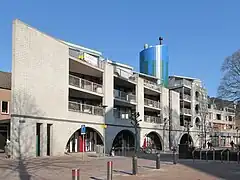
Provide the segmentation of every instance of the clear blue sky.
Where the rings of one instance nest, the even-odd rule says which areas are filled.
[[[164,37],[166,43],[169,47],[169,54],[170,58],[169,71],[171,75],[182,75],[200,78],[208,89],[209,95],[214,96],[216,92],[219,82],[221,76],[220,67],[225,57],[230,55],[240,47],[240,26],[239,21],[240,13],[239,9],[240,5],[240,0],[223,1],[215,0],[203,0],[199,1],[185,0],[121,0],[117,1],[111,0],[71,0],[67,1],[47,0],[2,0],[0,3],[0,70],[7,71],[11,71],[11,31],[12,20],[17,18],[34,27],[55,37],[104,52],[105,57],[134,66],[138,71],[138,59],[139,51],[142,50],[144,43],[152,44],[156,44],[160,35]]]

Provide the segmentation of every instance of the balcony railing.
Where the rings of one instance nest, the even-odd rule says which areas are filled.
[[[87,104],[83,104],[71,101],[69,101],[69,107],[68,105],[69,111],[71,111],[83,113],[102,116],[104,115],[104,108],[96,106],[89,105]]]
[[[191,115],[192,113],[191,114],[191,109],[181,108],[181,113],[186,114],[187,114]]]
[[[181,94],[180,98],[186,100],[191,101],[191,96],[186,94],[185,94],[182,96]]]
[[[90,55],[87,53],[81,51],[81,52],[76,50],[70,49],[69,50],[69,55],[80,60],[81,61],[87,62],[89,64],[102,69],[104,68],[104,62],[97,57],[95,57],[91,55]]]
[[[114,98],[126,101],[133,103],[137,102],[136,101],[136,95],[130,94],[122,91],[116,90],[114,90]]]
[[[158,101],[156,101],[149,99],[144,98],[144,105],[156,108],[159,108],[160,110],[160,102]]]
[[[146,80],[144,80],[144,85],[155,90],[160,91],[161,91],[161,86],[153,82]]]
[[[129,113],[117,110],[114,110],[114,117],[117,118],[122,119],[129,120],[131,116],[131,113]]]
[[[136,82],[137,80],[137,78],[134,74],[124,70],[118,67],[115,67],[114,69],[114,73],[121,77],[126,79],[132,81]]]
[[[101,94],[103,93],[102,85],[86,80],[72,75],[69,75],[69,84],[76,87],[90,91],[95,92]]]
[[[149,123],[153,123],[162,124],[163,122],[161,118],[159,117],[152,116],[144,115],[144,121]]]
[[[184,86],[184,85],[189,87],[193,86],[192,85],[191,81],[189,81],[184,79],[182,80],[177,80],[174,82],[174,86]]]

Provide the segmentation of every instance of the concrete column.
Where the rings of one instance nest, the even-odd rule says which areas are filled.
[[[46,156],[47,154],[47,125],[46,123],[42,123],[40,129],[40,146],[41,144],[40,151],[40,156]]]
[[[75,143],[74,152],[78,152],[78,132],[77,132],[74,134],[75,138],[74,136]]]
[[[104,93],[103,104],[106,105],[107,105],[105,117],[105,123],[108,124],[114,124],[115,119],[114,118],[114,79],[114,67],[110,64],[106,62],[105,61],[104,68],[103,81]],[[105,148],[106,146],[105,152],[108,153],[109,153],[110,149],[108,148],[111,147],[111,137],[107,135],[110,134],[109,129],[109,127],[108,126],[105,130],[104,128],[105,134]],[[104,132],[103,135],[104,137]]]
[[[163,141],[162,147],[163,145],[164,150],[168,150],[169,148],[169,130],[168,132],[169,126],[169,109],[170,111],[169,102],[169,90],[166,88],[162,87],[161,100],[162,98],[161,104],[162,102],[161,110],[162,108],[161,114],[162,120],[166,119],[165,125],[162,126],[163,130],[163,138],[162,136],[164,143]]]
[[[73,144],[73,140],[71,138],[70,142],[70,146],[69,146],[70,148],[69,152],[71,153],[72,152]]]
[[[136,92],[136,101],[137,103],[136,108],[136,112],[139,112],[140,116],[139,117],[140,120],[141,118],[142,122],[140,122],[140,127],[143,127],[144,123],[144,80],[142,78],[138,77],[137,79]],[[140,136],[141,132],[138,132],[139,136],[137,140],[137,144],[141,146],[143,144],[143,140],[145,139],[139,137],[142,137]]]

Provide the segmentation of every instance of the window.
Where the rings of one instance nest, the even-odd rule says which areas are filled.
[[[217,120],[221,120],[221,114],[217,114]]]
[[[9,105],[7,101],[2,101],[1,104],[1,113],[6,114],[10,113],[9,112]]]

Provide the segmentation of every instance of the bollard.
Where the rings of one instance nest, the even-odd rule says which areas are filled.
[[[137,156],[136,155],[132,157],[132,175],[136,175],[137,173],[137,169],[138,171],[137,166]]]
[[[237,154],[237,162],[239,165],[240,161],[239,163],[240,160],[239,155],[240,151],[238,151]]]
[[[72,180],[80,180],[80,169],[72,169]]]
[[[227,160],[229,164],[230,162],[229,153],[231,152],[227,151]]]
[[[208,161],[208,149],[206,152],[206,161]]]
[[[213,161],[215,161],[215,148],[213,151]]]
[[[200,150],[200,160],[202,160],[202,150]]]
[[[177,162],[176,151],[174,149],[173,154],[173,164],[177,164]]]
[[[113,169],[112,165],[113,167],[113,162],[112,161],[108,161],[107,164],[107,180],[112,180],[112,175],[113,173],[112,174]]]
[[[156,158],[156,169],[160,169],[160,153],[157,153]]]

